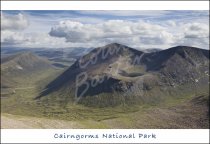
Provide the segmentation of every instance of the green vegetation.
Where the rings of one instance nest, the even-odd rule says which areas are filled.
[[[168,97],[161,102],[130,105],[125,104],[112,107],[96,108],[98,107],[88,107],[83,105],[70,103],[64,106],[63,108],[61,104],[53,103],[44,103],[40,101],[34,101],[34,96],[38,95],[38,89],[34,88],[34,89],[17,90],[15,94],[11,95],[8,97],[2,99],[2,113],[8,113],[16,115],[29,116],[52,119],[56,119],[72,121],[76,122],[82,128],[193,128],[192,125],[194,124],[196,128],[207,128],[209,123],[205,123],[201,126],[196,123],[200,117],[201,120],[206,118],[205,116],[208,110],[208,106],[203,104],[204,103],[198,104],[193,103],[193,99],[202,96],[201,102],[208,103],[209,99],[208,93],[204,93],[200,95],[190,94],[183,97]],[[196,120],[189,123],[191,124],[188,126],[182,122],[186,116],[190,118],[190,117]],[[194,113],[189,113],[193,107]]]

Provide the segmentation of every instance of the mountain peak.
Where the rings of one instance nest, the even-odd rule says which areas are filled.
[[[109,46],[126,46],[118,43],[111,43],[109,44],[108,44],[104,47]]]
[[[133,55],[141,55],[142,53],[142,52],[137,50],[121,44],[117,43],[110,43],[112,44],[104,45],[106,46],[96,48],[91,51],[87,54],[81,57],[79,61],[82,63],[86,63],[86,61],[94,61],[95,58],[97,61],[97,63],[106,62],[112,59],[113,60],[121,56],[126,55],[128,56]]]
[[[1,59],[1,63],[7,62],[12,60],[16,61],[20,59],[28,59],[29,57],[33,58],[31,57],[36,57],[30,52],[23,52],[19,53],[12,55],[9,56]]]
[[[111,43],[109,44],[108,44],[102,47],[103,48],[114,48],[127,49],[134,49],[132,48],[131,48],[125,45],[118,43]]]

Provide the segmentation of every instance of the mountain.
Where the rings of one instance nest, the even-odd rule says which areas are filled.
[[[37,56],[29,52],[23,52],[21,53],[20,53],[6,57],[1,60],[1,64],[3,71],[7,71],[7,72],[12,74],[19,73],[23,74],[32,72],[33,71],[39,71],[43,69],[46,69],[52,67],[52,66],[47,60]]]
[[[100,76],[100,77],[113,75],[113,71],[117,71],[118,69],[118,64],[124,67],[125,63],[124,62],[130,61],[129,58],[130,57],[137,55],[141,55],[143,53],[139,51],[119,44],[114,43],[103,47],[97,48],[93,50],[89,53],[85,55],[78,60],[68,69],[51,83],[47,86],[48,91],[55,91],[67,83],[71,83],[75,80],[76,76],[80,73],[85,72],[89,77]],[[128,67],[131,64],[127,64]]]
[[[36,99],[64,103],[73,103],[75,102],[89,106],[97,106],[101,107],[108,106],[114,106],[122,104],[149,103],[157,103],[164,100],[169,97],[175,98],[193,94],[202,91],[208,91],[209,81],[209,50],[200,49],[195,47],[179,46],[160,51],[146,53],[117,43],[113,43],[108,45],[94,49],[79,59],[61,75],[47,85],[45,89]]]
[[[44,59],[33,54],[29,52],[22,52],[20,53],[19,53],[5,57],[1,59],[1,87],[11,87],[11,86],[16,84],[16,83],[22,83],[22,81],[20,82],[20,81],[18,82],[17,79],[24,80],[25,80],[30,77],[37,73],[40,73],[46,70],[54,68],[51,65],[48,60]]]

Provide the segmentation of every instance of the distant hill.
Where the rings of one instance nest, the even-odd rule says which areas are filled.
[[[77,102],[89,106],[98,106],[102,107],[107,106],[113,106],[122,104],[147,103],[156,103],[163,100],[166,97],[170,97],[185,96],[197,92],[199,93],[199,90],[208,90],[209,80],[209,51],[193,47],[183,46],[178,46],[164,50],[147,53],[116,43],[114,43],[94,49],[79,59],[69,68],[62,74],[46,86],[45,90],[36,99],[47,99],[55,102],[55,99],[60,99],[59,102],[68,103]]]
[[[64,48],[31,48],[13,47],[2,47],[1,50],[1,59],[5,58],[6,57],[20,53],[28,53],[26,52],[32,53],[38,56],[43,57],[47,59],[53,63],[53,65],[59,68],[64,68],[68,67],[72,64],[78,59],[82,56],[90,52],[93,48],[74,47]]]
[[[19,82],[13,79],[17,79],[20,78],[24,81],[27,78],[37,73],[39,73],[43,71],[48,69],[52,69],[53,67],[49,62],[48,60],[44,59],[33,54],[29,52],[23,52],[16,54],[5,57],[1,59],[1,87],[10,87],[15,84]]]
[[[33,71],[38,71],[42,69],[46,69],[53,66],[47,61],[47,60],[37,56],[29,52],[22,52],[24,53],[20,53],[6,57],[1,60],[1,65],[3,70],[8,72],[9,73],[13,74],[17,73],[26,74],[24,73],[29,73]]]

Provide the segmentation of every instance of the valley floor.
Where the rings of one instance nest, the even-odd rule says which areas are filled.
[[[26,116],[21,116],[12,114],[4,113],[1,114],[1,125],[3,129],[16,129],[21,128],[25,129],[34,128],[63,129],[89,128],[131,128],[148,129],[152,128],[153,129],[176,128],[184,129],[187,128],[194,129],[198,129],[202,128],[207,129],[209,128],[209,113],[208,115],[209,110],[208,108],[209,102],[208,98],[204,96],[197,96],[192,99],[178,105],[173,106],[173,105],[165,107],[160,107],[140,108],[136,111],[124,114],[116,115],[116,117],[106,117],[108,118],[94,120],[94,119],[73,120],[71,121],[55,119],[51,119],[42,117],[42,118]],[[104,110],[97,110],[102,112]]]

